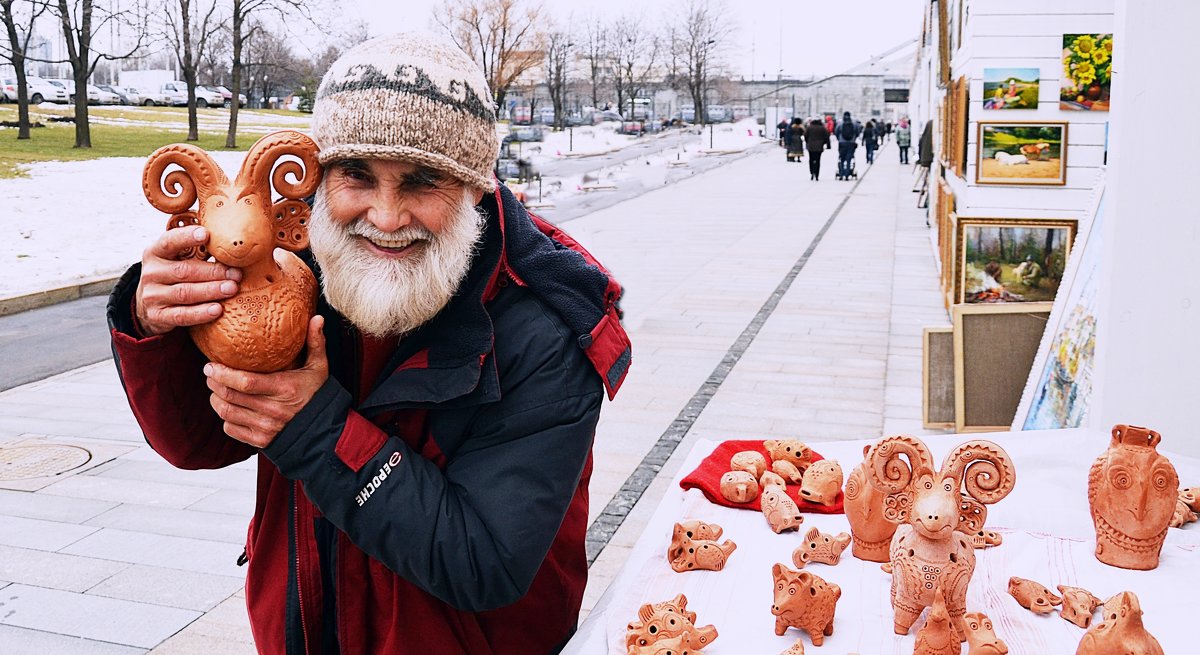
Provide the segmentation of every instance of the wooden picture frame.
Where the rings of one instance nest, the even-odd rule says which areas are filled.
[[[922,426],[927,429],[953,429],[955,425],[954,360],[953,327],[942,327],[924,328],[922,339]]]
[[[955,129],[952,145],[953,151],[951,157],[956,175],[964,180],[966,176],[969,117],[969,103],[970,93],[969,88],[970,82],[966,76],[961,76],[956,85],[956,96],[954,106],[954,117],[953,122]]]
[[[949,23],[948,13],[945,1],[938,1],[938,14],[939,58],[940,68],[938,77],[940,86],[947,87],[951,84],[951,65]]]
[[[954,305],[952,312],[953,322],[955,393],[955,430],[960,433],[975,432],[1007,431],[1016,413],[1046,326],[1052,302],[967,305]]]
[[[976,171],[975,183],[981,185],[1017,185],[1062,186],[1066,185],[1068,142],[1068,123],[1057,121],[981,121],[977,123]],[[1058,130],[1057,141],[1054,140],[1053,130]]]
[[[1062,281],[1078,227],[1078,219],[1020,219],[977,217],[955,217],[952,257],[954,261],[952,283],[952,302],[965,304],[1052,302]],[[1008,234],[1012,239],[1008,256],[993,257],[994,263],[1000,268],[1000,274],[991,274],[992,280],[999,283],[1000,287],[991,293],[972,297],[973,287],[982,267],[974,264],[968,257],[967,231],[972,229],[997,230],[1000,252],[1005,252],[1004,234]],[[1032,259],[1040,272],[1020,270],[1024,260],[1031,259],[1035,252],[1040,256]],[[1019,248],[1016,240],[1026,240]],[[1045,234],[1035,234],[1039,230],[1047,230]],[[1031,235],[1036,239],[1031,243],[1027,240]]]

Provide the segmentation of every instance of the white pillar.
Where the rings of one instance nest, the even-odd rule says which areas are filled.
[[[1117,0],[1106,222],[1103,296],[1098,324],[1096,373],[1098,382],[1089,422],[1092,427],[1106,429],[1117,423],[1141,424],[1163,433],[1163,449],[1200,456],[1200,192],[1200,132],[1196,128],[1196,108],[1200,106],[1200,88],[1186,71],[1181,44],[1192,43],[1200,20],[1200,4],[1193,0]]]

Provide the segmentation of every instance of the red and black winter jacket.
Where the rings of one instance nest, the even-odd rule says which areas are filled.
[[[460,291],[435,319],[394,345],[368,341],[321,299],[331,376],[311,401],[262,452],[226,436],[209,404],[202,368],[206,360],[182,329],[147,339],[136,338],[130,308],[141,269],[133,267],[116,287],[108,309],[115,358],[129,401],[150,445],[170,463],[184,469],[218,468],[258,455],[257,504],[248,530],[246,599],[257,649],[268,654],[529,654],[556,652],[573,633],[586,581],[585,541],[592,442],[605,387],[612,396],[622,381],[630,361],[630,344],[617,316],[620,287],[595,260],[565,234],[529,215],[503,187],[480,204],[489,214],[480,247]]]

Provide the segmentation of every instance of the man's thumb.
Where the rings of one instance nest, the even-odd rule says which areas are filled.
[[[326,344],[323,332],[324,320],[322,316],[318,315],[311,318],[308,326],[307,345],[307,356],[305,364],[305,368],[313,368],[317,366],[327,367],[325,346]]]

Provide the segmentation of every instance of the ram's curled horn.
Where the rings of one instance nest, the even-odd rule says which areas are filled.
[[[947,456],[942,465],[942,476],[952,477],[960,481],[963,491],[983,504],[991,504],[997,502],[1007,496],[1015,486],[1015,469],[1010,458],[1004,449],[995,443],[984,440],[973,440],[961,445]]]
[[[187,211],[200,198],[206,197],[216,188],[228,183],[228,178],[208,153],[198,147],[188,144],[172,144],[158,149],[149,156],[143,171],[143,191],[150,204],[160,211],[172,215]],[[180,166],[182,170],[173,170],[163,175],[171,164]]]
[[[867,472],[871,485],[888,494],[900,492],[909,486],[914,475],[922,470],[932,472],[933,468],[932,456],[926,445],[920,440],[912,436],[900,435],[881,439],[872,447],[867,455],[864,468]],[[908,464],[901,460],[902,455],[908,457]]]
[[[322,177],[322,170],[317,159],[318,148],[312,138],[292,130],[283,130],[268,135],[258,140],[250,149],[238,175],[237,186],[243,189],[263,189],[269,194],[270,190],[266,185],[268,179],[276,192],[285,198],[299,201],[314,193]],[[300,161],[289,159],[279,162],[280,158],[289,155],[293,156]]]

